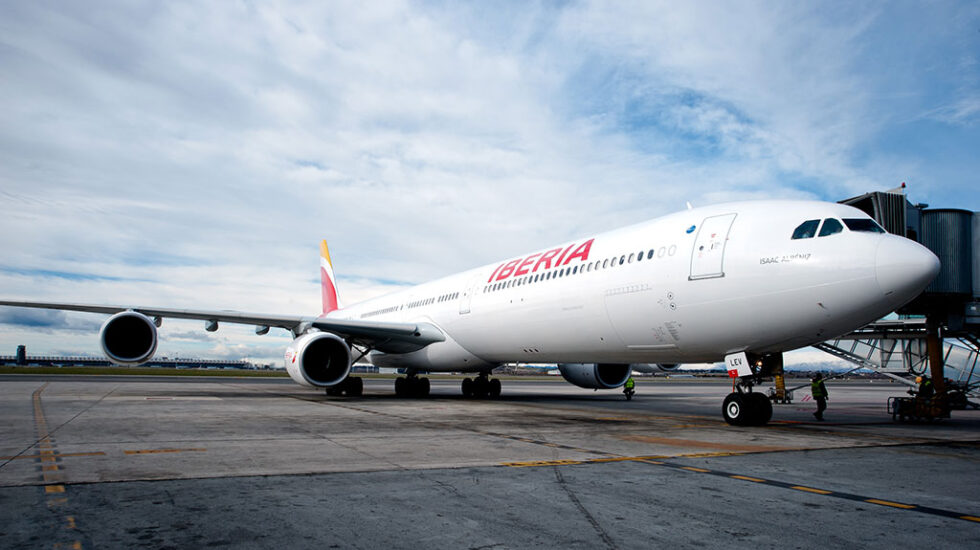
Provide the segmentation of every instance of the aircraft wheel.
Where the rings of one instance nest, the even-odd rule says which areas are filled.
[[[474,381],[474,396],[478,398],[483,399],[487,397],[489,390],[489,381],[487,378],[480,376],[482,377],[477,377]]]
[[[403,377],[398,377],[395,381],[395,392],[396,396],[403,397],[407,394],[407,387],[408,389],[407,379]]]
[[[499,379],[493,379],[489,381],[489,396],[492,398],[497,398],[500,396],[502,388],[501,383]]]
[[[462,393],[465,398],[473,397],[474,393],[474,384],[472,379],[467,377],[462,381],[461,386]]]
[[[354,397],[363,396],[363,382],[362,378],[358,377],[352,377],[348,379],[347,394],[349,396]]]
[[[739,393],[732,392],[726,397],[723,403],[723,416],[726,422],[731,425],[740,426],[746,425],[749,414],[749,408],[745,406],[745,401]]]
[[[341,394],[341,390],[337,387],[336,386],[332,387],[326,388],[325,392],[327,396],[340,396]]]
[[[415,392],[418,397],[427,397],[430,392],[430,382],[428,378],[421,378],[417,380],[416,392]]]
[[[767,396],[758,392],[752,392],[746,396],[748,405],[750,403],[751,421],[748,425],[766,425],[772,417],[772,405]]]

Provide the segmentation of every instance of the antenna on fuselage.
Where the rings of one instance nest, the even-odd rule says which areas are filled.
[[[692,210],[693,208],[692,204],[688,201],[687,200],[686,205],[688,210]]]

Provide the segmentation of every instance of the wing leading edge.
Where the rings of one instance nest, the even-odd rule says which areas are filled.
[[[0,306],[4,306],[98,313],[113,315],[120,312],[133,311],[149,317],[212,321],[288,329],[296,337],[312,328],[325,332],[329,332],[362,345],[388,353],[404,353],[419,350],[432,343],[444,341],[445,337],[440,329],[428,323],[401,323],[332,319],[325,317],[296,316],[225,311],[194,310],[150,307],[134,307],[107,305],[0,300]]]

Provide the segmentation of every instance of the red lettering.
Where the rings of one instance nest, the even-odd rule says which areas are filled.
[[[587,261],[591,247],[592,243],[594,242],[594,238],[590,239],[581,245],[566,259],[562,265],[566,265],[570,263],[574,258],[579,258],[583,261]]]
[[[505,264],[502,268],[497,276],[498,281],[505,279],[511,276],[514,272],[516,266],[520,263],[521,259],[517,259],[512,261]]]
[[[574,243],[567,247],[558,259],[556,260],[555,265],[556,267],[563,264],[561,264],[562,260],[569,251],[574,245]]]
[[[551,261],[561,250],[560,248],[546,251],[537,262],[532,272],[536,272],[543,262],[545,265],[545,269],[549,269],[551,266]]]
[[[493,281],[494,278],[500,270],[504,265],[505,264],[500,264],[494,271],[491,275],[487,282],[489,283]]]
[[[523,261],[520,264],[513,274],[516,276],[520,276],[524,275],[528,273],[527,267],[533,262],[536,257],[541,255],[541,253],[537,253],[529,256]]]

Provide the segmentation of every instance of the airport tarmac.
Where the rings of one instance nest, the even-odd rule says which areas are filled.
[[[459,548],[605,548],[696,547],[809,548],[879,546],[974,548],[980,540],[980,411],[953,411],[953,419],[931,424],[894,424],[884,409],[887,397],[904,395],[905,387],[887,382],[831,382],[827,422],[815,422],[806,390],[797,391],[795,404],[776,406],[772,425],[765,427],[731,427],[720,418],[721,402],[731,385],[724,381],[638,379],[636,399],[626,402],[621,393],[585,391],[558,380],[504,380],[504,396],[494,401],[464,400],[457,380],[432,380],[432,397],[420,400],[394,397],[391,380],[366,380],[363,398],[332,398],[284,379],[0,375],[0,548],[196,547]]]

